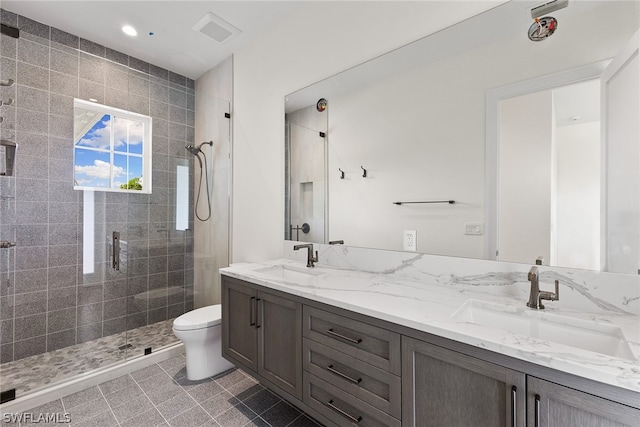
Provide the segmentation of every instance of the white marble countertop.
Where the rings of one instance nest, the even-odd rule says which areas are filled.
[[[324,267],[306,268],[305,264],[289,259],[280,259],[265,262],[236,264],[220,270],[221,274],[252,282],[256,284],[348,310],[499,353],[536,364],[640,393],[640,315],[603,310],[588,312],[562,307],[563,288],[560,289],[560,301],[545,301],[545,310],[537,311],[527,308],[521,293],[484,283],[480,286],[443,281],[439,278],[415,280],[406,277]],[[627,341],[626,356],[618,357],[512,332],[499,328],[470,323],[464,311],[468,306],[498,308],[517,316],[552,319],[555,323],[590,322],[596,327],[619,330]],[[277,275],[282,271],[280,266],[285,266],[285,277]]]

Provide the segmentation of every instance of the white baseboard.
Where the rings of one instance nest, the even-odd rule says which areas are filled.
[[[93,372],[79,375],[61,383],[26,395],[0,405],[0,417],[6,413],[17,413],[24,412],[37,407],[88,388],[119,377],[124,375],[184,353],[184,346],[181,342],[169,347],[159,350],[148,355],[135,358],[117,365],[97,370]]]

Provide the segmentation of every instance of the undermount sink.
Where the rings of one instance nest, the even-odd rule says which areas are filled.
[[[282,280],[289,282],[309,283],[315,281],[318,276],[323,273],[316,271],[312,268],[291,266],[287,265],[274,265],[274,266],[257,269],[253,272],[264,274]]]
[[[572,318],[544,312],[534,311],[525,307],[520,308],[473,300],[469,300],[458,309],[452,316],[456,320],[488,327],[586,350],[607,355],[631,360],[635,359],[620,327],[609,325],[604,325],[591,321]]]

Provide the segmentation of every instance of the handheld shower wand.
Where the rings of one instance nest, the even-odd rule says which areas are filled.
[[[195,146],[192,144],[188,144],[184,147],[198,159],[201,172],[196,201],[195,206],[195,216],[201,221],[207,221],[211,216],[211,205],[209,187],[208,168],[207,163],[207,159],[205,153],[201,150],[202,146],[206,144],[213,147],[213,141],[207,141],[199,144],[200,145]],[[202,171],[202,161],[200,158],[199,154],[202,154],[205,160],[204,172],[206,183],[207,200],[208,214],[206,218],[201,218],[198,213],[198,208],[201,189],[202,180],[203,176]]]

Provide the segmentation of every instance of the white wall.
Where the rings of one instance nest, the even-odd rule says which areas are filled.
[[[499,261],[523,262],[527,260],[532,263],[541,255],[548,264],[550,256],[551,184],[553,128],[552,92],[550,90],[512,98],[502,101],[500,107],[499,183],[498,197],[499,227]]]
[[[638,53],[640,41],[637,33],[630,43],[625,47],[624,54],[614,60],[602,79],[603,84],[606,88],[602,105],[606,110],[602,117],[606,144],[605,161],[606,168],[605,185],[605,196],[607,200],[607,210],[603,218],[606,222],[604,229],[606,244],[603,260],[607,271],[632,274],[640,273],[640,191],[640,123],[637,119],[640,115],[640,104],[638,100],[640,92],[640,60]]]
[[[281,256],[284,225],[284,96],[296,90],[490,8],[503,1],[435,2],[302,2],[299,8],[268,33],[234,55],[233,157],[232,262],[261,260]]]
[[[556,127],[557,171],[557,256],[556,265],[595,270],[600,270],[600,122],[591,122],[567,126]]]
[[[208,159],[208,176],[210,181],[211,207],[212,211],[211,218],[205,222],[194,219],[194,287],[195,293],[194,304],[195,308],[220,303],[220,277],[218,269],[229,265],[229,223],[230,213],[229,190],[230,168],[230,120],[224,117],[224,113],[230,111],[230,103],[232,99],[232,72],[233,62],[231,57],[201,76],[196,82],[196,125],[195,129],[196,143],[199,144],[204,141],[214,141],[213,148],[205,144],[202,148]],[[198,211],[201,218],[206,218],[207,214],[206,185],[203,179]],[[200,180],[200,170],[196,160],[194,197],[196,197]]]

